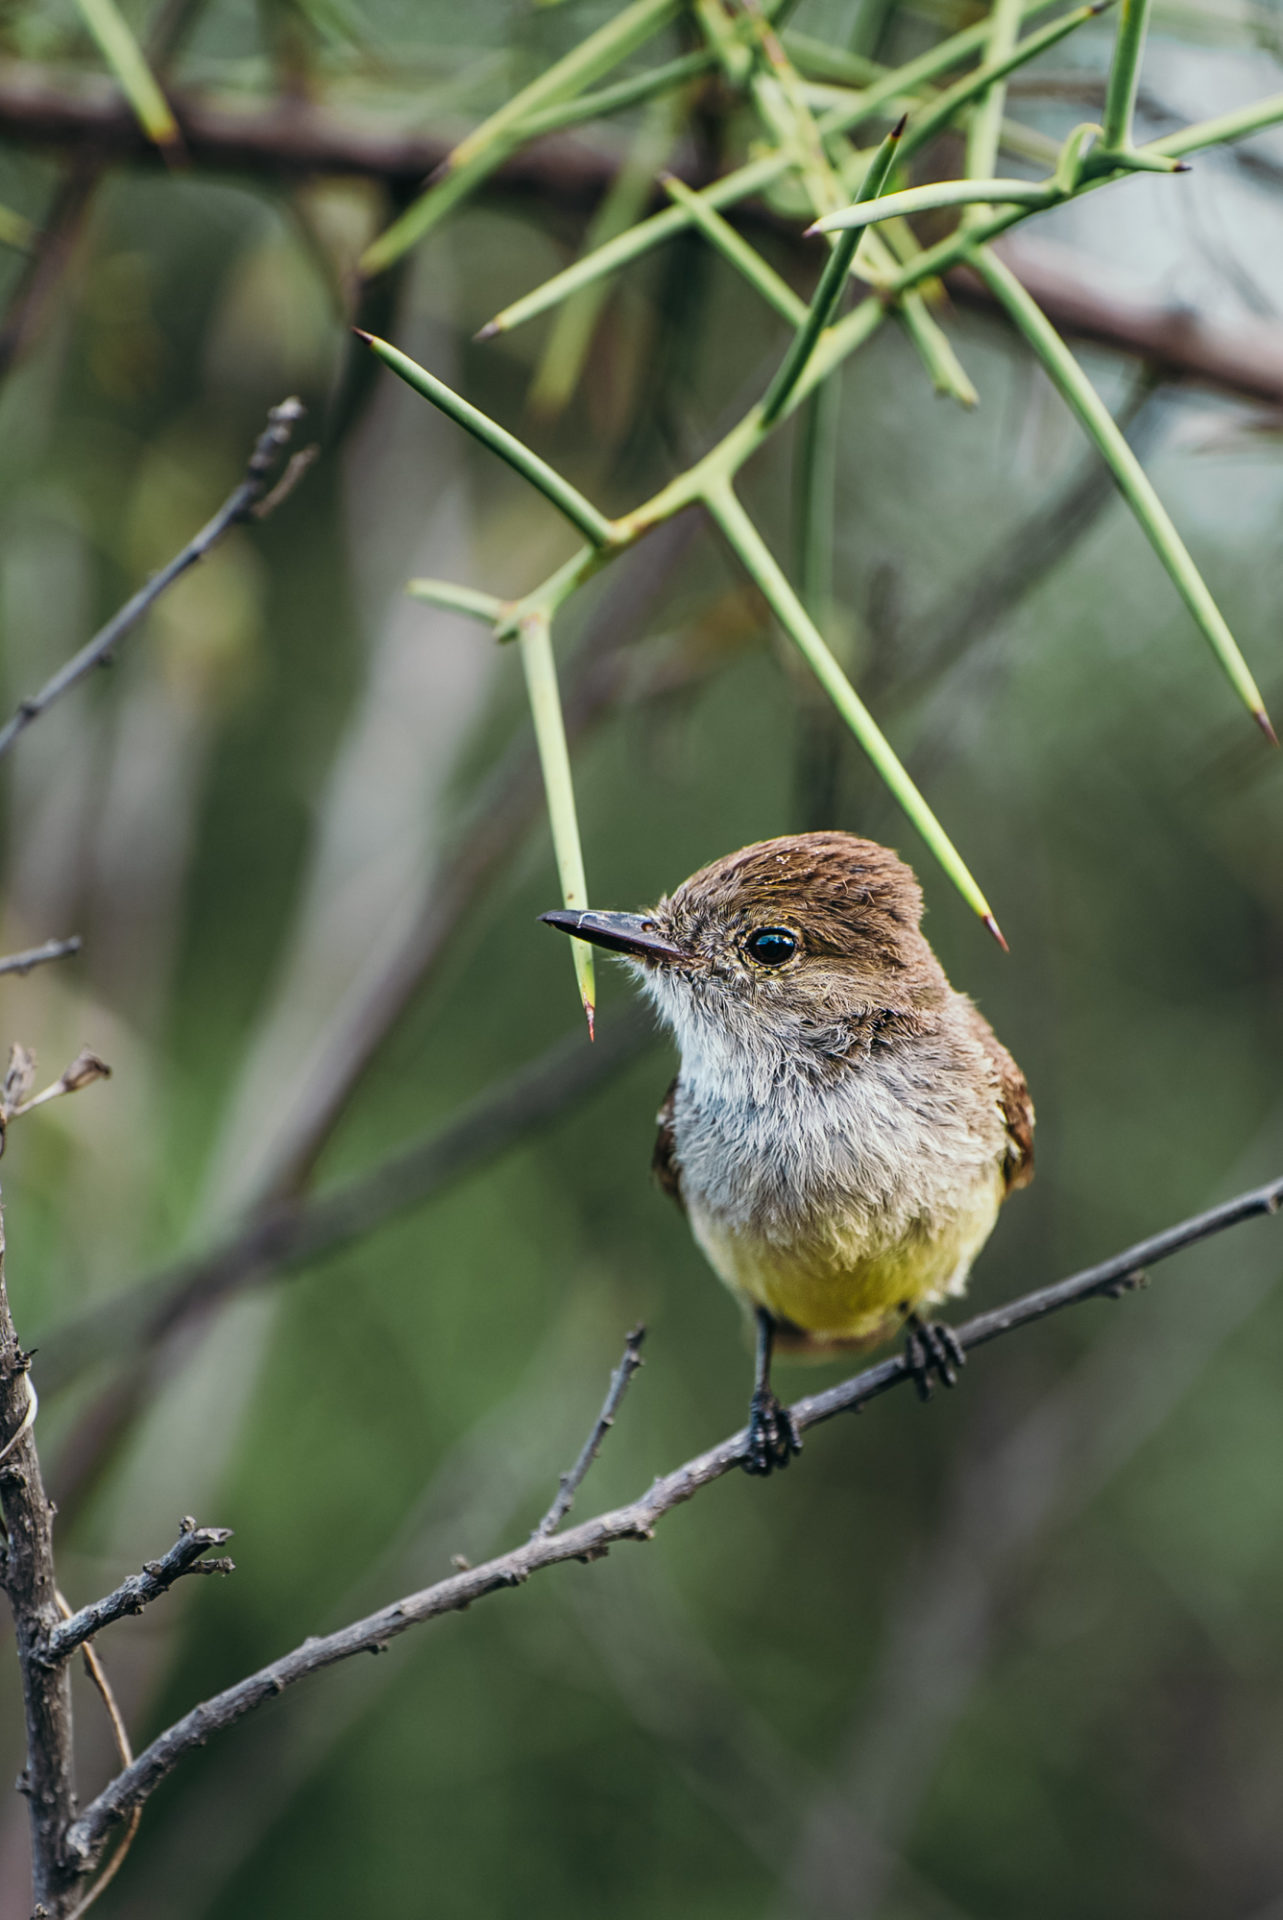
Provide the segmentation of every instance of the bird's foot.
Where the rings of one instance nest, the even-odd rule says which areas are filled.
[[[949,1389],[956,1384],[958,1372],[966,1363],[965,1352],[951,1328],[943,1322],[922,1320],[916,1313],[909,1313],[906,1323],[908,1329],[905,1348],[905,1361],[921,1401],[930,1400],[934,1380]]]
[[[793,1456],[802,1451],[802,1441],[792,1414],[768,1386],[754,1390],[750,1406],[748,1451],[741,1464],[745,1472],[755,1476],[767,1476],[776,1468],[785,1469]]]

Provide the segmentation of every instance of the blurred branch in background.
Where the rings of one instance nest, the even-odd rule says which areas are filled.
[[[22,700],[8,722],[0,729],[0,758],[9,750],[22,733],[66,693],[97,668],[111,665],[117,645],[133,630],[162,594],[209,553],[233,527],[251,518],[263,517],[286,499],[314,456],[314,449],[295,454],[269,492],[270,476],[304,412],[301,402],[292,397],[272,408],[266,426],[251,452],[243,478],[215,514],[173,559],[156,573],[97,634],[35,694]]]
[[[203,1255],[166,1270],[107,1300],[42,1338],[42,1381],[47,1395],[59,1393],[95,1367],[127,1357],[131,1374],[141,1369],[167,1335],[193,1315],[206,1312],[247,1286],[258,1285],[374,1233],[401,1211],[424,1204],[450,1184],[476,1172],[531,1133],[586,1098],[654,1043],[653,1022],[642,1008],[621,1009],[594,1045],[576,1033],[476,1100],[442,1130],[402,1148],[368,1172],[320,1194],[288,1196],[263,1209],[237,1235]],[[62,1459],[59,1476],[63,1499],[74,1498],[80,1478],[69,1458]]]
[[[560,1533],[537,1533],[522,1546],[397,1601],[333,1633],[311,1637],[296,1649],[194,1708],[155,1739],[61,1833],[61,1848],[75,1876],[93,1871],[115,1827],[133,1813],[189,1752],[302,1679],[362,1652],[379,1651],[409,1628],[466,1608],[490,1593],[519,1586],[544,1567],[570,1560],[595,1560],[621,1541],[649,1541],[660,1518],[743,1463],[750,1447],[747,1428],[660,1478],[638,1500]],[[967,1351],[1089,1298],[1116,1298],[1142,1284],[1151,1265],[1250,1218],[1276,1213],[1283,1198],[1283,1176],[1135,1245],[1106,1262],[967,1321],[954,1330],[960,1346]],[[790,1412],[802,1431],[860,1407],[914,1377],[903,1356],[885,1361],[824,1392],[795,1402]],[[47,1626],[26,1655],[27,1664],[44,1659]]]
[[[1199,314],[1183,303],[1161,304],[1110,284],[1099,263],[1062,244],[1022,241],[1007,254],[1029,291],[1061,331],[1158,364],[1170,375],[1268,405],[1283,408],[1283,327]],[[348,124],[328,109],[300,101],[267,108],[230,108],[177,94],[173,99],[192,166],[233,173],[366,178],[405,188],[431,174],[447,156],[451,145],[443,137]],[[110,89],[80,86],[74,90],[28,66],[19,80],[0,77],[0,137],[60,149],[83,144],[119,161],[146,162],[150,149]],[[547,137],[499,166],[485,189],[490,194],[587,210],[612,188],[622,159],[573,137]],[[813,257],[793,221],[752,199],[736,209],[736,230],[763,233],[788,244],[800,261]],[[942,281],[960,302],[994,311],[995,301],[972,270],[961,264],[945,269]],[[687,188],[706,189],[710,181],[686,166],[673,166],[671,173]],[[656,182],[650,206],[662,209],[667,196]],[[1259,156],[1235,150],[1243,165],[1254,164]],[[47,234],[60,223],[51,213]]]
[[[246,1228],[206,1260],[168,1271],[133,1297],[147,1311],[142,1325],[128,1320],[138,1346],[127,1354],[122,1374],[80,1418],[55,1474],[60,1501],[70,1507],[114,1454],[185,1348],[184,1333],[207,1307],[263,1271],[264,1250],[293,1245],[295,1210],[331,1133],[411,1001],[425,988],[472,913],[514,856],[535,819],[541,783],[537,753],[522,742],[491,773],[456,846],[428,887],[421,913],[371,963],[342,1002],[329,1028],[318,1036],[306,1072],[257,1158]],[[576,741],[607,716],[629,688],[645,699],[646,679],[638,674],[631,650],[695,533],[690,518],[664,528],[651,544],[649,568],[625,564],[591,621],[568,674],[563,701],[567,734]],[[609,1044],[601,1040],[601,1067],[589,1059],[572,1071],[542,1067],[520,1085],[542,1089],[531,1100],[518,1093],[518,1108],[539,1118],[539,1101],[564,1081],[570,1098],[586,1084],[596,1084],[642,1042],[643,1028],[624,1017]],[[418,1186],[420,1162],[413,1152],[396,1189]],[[464,1144],[491,1137],[489,1117],[459,1135]],[[69,1362],[72,1373],[95,1351],[96,1332]],[[671,671],[657,677],[656,691],[667,698],[676,684]],[[506,1115],[511,1109],[502,1095],[492,1111]],[[697,677],[708,670],[698,659],[689,668]]]
[[[52,939],[38,947],[0,957],[0,974],[24,975],[37,966],[64,958],[73,956],[81,951],[83,943],[79,936],[73,936],[62,940]]]

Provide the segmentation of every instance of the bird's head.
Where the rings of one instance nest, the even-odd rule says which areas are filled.
[[[843,832],[818,832],[758,842],[700,869],[654,907],[641,914],[560,910],[542,916],[550,925],[619,954],[637,972],[684,1051],[734,1046],[832,1049],[834,1036],[854,1021],[885,1009],[924,1012],[948,992],[945,976],[920,929],[922,894],[912,870],[889,849]]]

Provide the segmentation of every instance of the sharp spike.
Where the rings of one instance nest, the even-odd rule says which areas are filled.
[[[1008,944],[993,914],[988,912],[982,916],[984,925],[1005,953],[1010,951]]]
[[[480,328],[473,336],[474,341],[478,343],[486,342],[503,331],[501,324],[497,319],[492,319]]]
[[[1253,717],[1271,745],[1278,747],[1280,743],[1274,727],[1265,709],[1262,707],[1253,709]]]

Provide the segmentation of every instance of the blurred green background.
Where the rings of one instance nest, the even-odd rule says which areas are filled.
[[[1283,1320],[1280,1229],[1267,1221],[1194,1249],[1116,1307],[1099,1303],[991,1348],[925,1410],[903,1393],[816,1433],[787,1477],[727,1480],[666,1521],[652,1546],[565,1568],[312,1681],[209,1746],[157,1794],[103,1916],[576,1915],[1269,1920],[1283,1913]],[[389,208],[370,183],[201,166],[103,165],[69,230],[61,274],[0,393],[0,611],[5,709],[50,673],[217,506],[272,402],[298,391],[323,455],[291,500],[173,590],[104,674],[30,730],[3,770],[4,950],[78,930],[84,956],[1,987],[5,1036],[35,1046],[50,1077],[86,1042],[115,1076],[15,1129],[3,1166],[11,1293],[20,1333],[57,1367],[61,1324],[224,1233],[254,1199],[326,1039],[455,863],[501,767],[529,752],[519,663],[481,628],[403,598],[411,574],[520,592],[571,550],[552,510],[353,346],[351,267]],[[603,646],[649,592],[620,695],[575,748],[575,775],[593,900],[631,908],[743,841],[822,823],[889,840],[920,868],[937,951],[1025,1067],[1038,1107],[1038,1181],[1007,1210],[972,1284],[982,1305],[1057,1277],[1281,1168],[1282,773],[1228,690],[1174,591],[1041,374],[998,319],[966,307],[942,316],[983,401],[973,414],[932,395],[905,336],[887,326],[843,376],[832,636],[995,906],[1010,958],[971,921],[849,740],[839,742],[709,528],[633,557],[574,608],[557,647]],[[109,1358],[45,1401],[41,1447],[63,1512],[61,1583],[77,1605],[171,1543],[179,1514],[234,1527],[235,1576],[188,1585],[101,1643],[136,1739],[299,1640],[525,1536],[581,1442],[630,1324],[648,1322],[647,1361],[577,1511],[615,1502],[741,1423],[751,1364],[738,1318],[646,1169],[671,1057],[659,1040],[583,1102],[360,1243],[188,1320],[134,1371],[116,1445],[94,1446],[119,1369]],[[761,391],[783,329],[697,241],[661,251],[614,287],[568,404],[553,418],[528,403],[548,323],[476,347],[475,328],[570,257],[584,234],[583,197],[494,188],[366,295],[359,314],[530,440],[610,512],[633,505]],[[585,7],[211,4],[182,14],[171,84],[451,136],[601,17]],[[558,890],[541,808],[521,806],[323,1154],[321,1187],[373,1166],[577,1027],[566,945],[535,924]],[[1277,415],[1080,347],[1110,404],[1133,410],[1148,464],[1277,713],[1283,469]],[[1203,161],[1188,183],[1144,179],[1060,215],[1049,231],[1090,286],[1134,285],[1280,349],[1279,136]],[[1279,86],[1272,8],[1159,10],[1146,110],[1206,115]],[[74,91],[101,65],[69,5],[6,13],[4,84],[38,69]],[[888,53],[972,16],[943,7],[804,0],[796,24]],[[22,139],[0,116],[0,200],[39,223],[92,158]],[[1109,56],[1107,31],[1055,57],[1020,111],[1062,138]],[[790,559],[793,481],[785,443],[754,467],[746,490],[777,553]],[[25,1805],[0,1808],[0,1912],[27,1913]],[[97,1701],[79,1698],[85,1798],[111,1764]],[[0,1661],[1,1774],[22,1762],[15,1671]],[[814,266],[782,237],[755,235],[803,293]],[[625,1019],[629,989],[605,967],[600,1028]],[[799,1393],[839,1373],[780,1370]],[[979,582],[993,604],[957,626]]]

